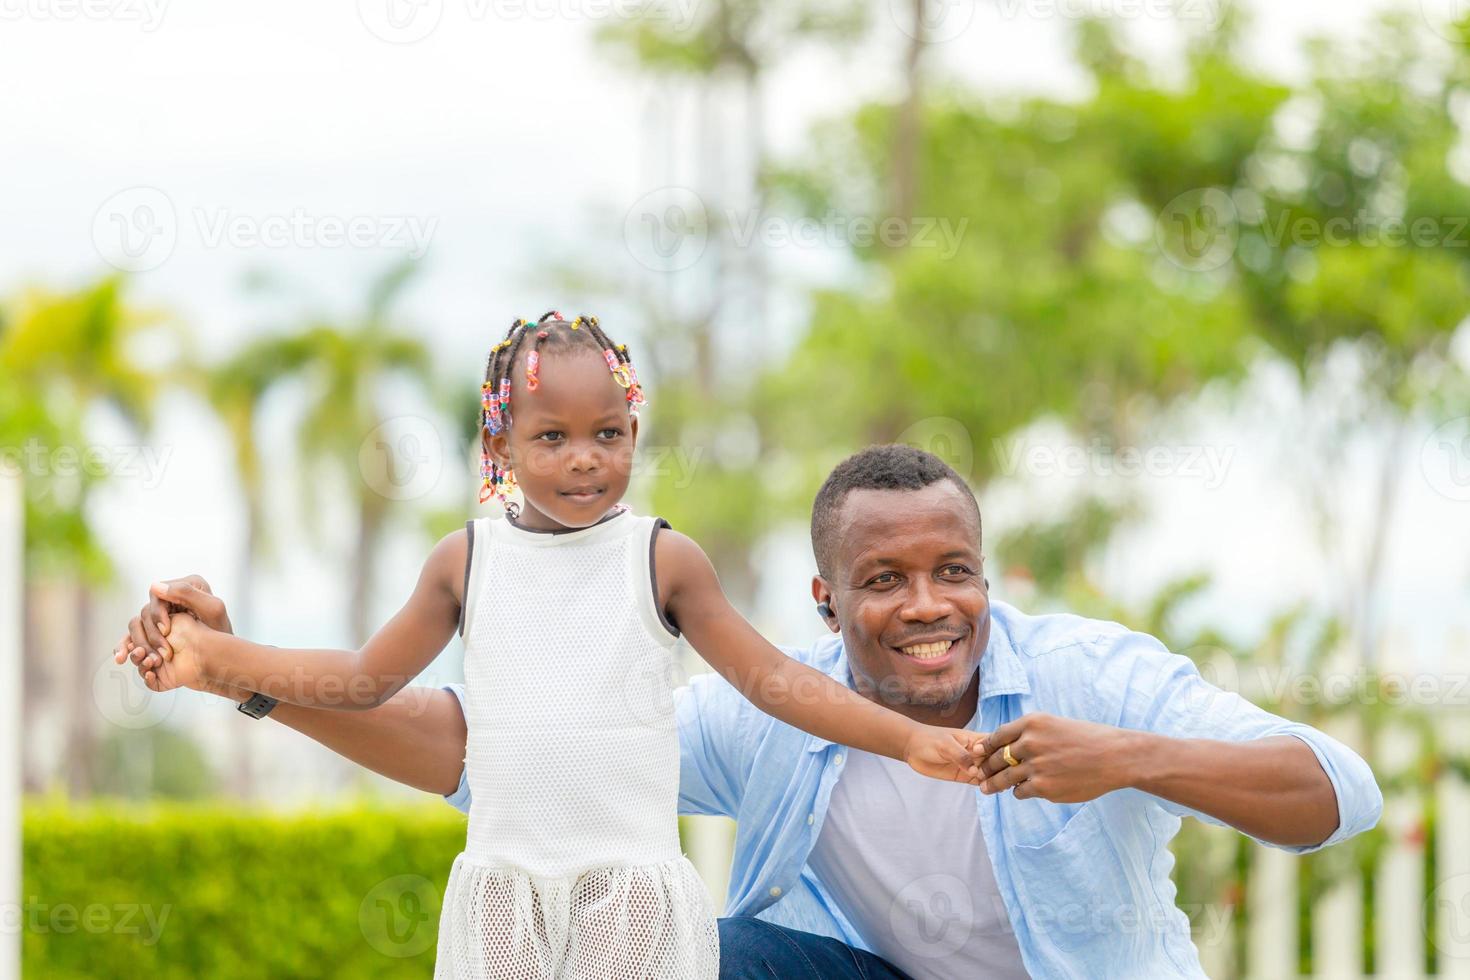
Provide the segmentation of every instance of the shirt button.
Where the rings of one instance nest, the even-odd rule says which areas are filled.
[[[834,758],[834,764],[839,765],[843,763],[844,759],[844,755],[839,753]]]
[[[769,889],[769,894],[773,897],[778,897],[782,894],[782,889],[778,886],[774,886]]]
[[[814,824],[814,814],[809,814],[807,818],[807,823],[809,826]]]

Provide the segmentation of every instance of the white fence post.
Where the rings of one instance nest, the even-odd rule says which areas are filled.
[[[1363,899],[1364,884],[1360,873],[1355,868],[1327,889],[1311,910],[1312,924],[1312,962],[1315,975],[1324,978],[1358,978],[1363,976],[1365,958]],[[1322,727],[1324,732],[1356,750],[1362,751],[1364,739],[1360,719],[1349,714],[1326,719]]]
[[[1432,902],[1437,911],[1437,925],[1433,941],[1436,949],[1438,975],[1445,980],[1470,980],[1470,784],[1455,773],[1445,772],[1438,781],[1438,800],[1436,866],[1436,881],[1426,907]],[[1445,711],[1438,725],[1445,751],[1459,753],[1470,752],[1470,720],[1463,707],[1456,705]]]
[[[1421,803],[1415,795],[1401,793],[1385,798],[1383,824],[1390,841],[1377,869],[1374,908],[1376,975],[1387,980],[1422,977],[1424,973],[1426,939],[1422,925],[1422,912],[1425,896],[1423,836],[1415,837],[1413,832],[1423,821]],[[1419,735],[1407,726],[1390,725],[1381,732],[1378,756],[1382,776],[1389,776],[1407,769],[1418,755]]]
[[[21,687],[23,564],[23,502],[21,477],[0,468],[0,980],[20,980],[22,906],[21,853]]]
[[[1248,968],[1247,975],[1255,980],[1285,980],[1298,976],[1298,905],[1297,858],[1288,852],[1255,844],[1247,893],[1248,917],[1247,956]]]

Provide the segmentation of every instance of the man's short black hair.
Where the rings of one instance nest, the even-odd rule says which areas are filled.
[[[869,447],[846,458],[832,470],[814,499],[811,527],[812,545],[820,575],[829,580],[836,544],[840,538],[839,515],[847,495],[854,490],[918,490],[942,480],[948,480],[961,489],[974,505],[978,527],[980,520],[979,507],[972,490],[955,470],[937,456],[908,445],[890,444]]]

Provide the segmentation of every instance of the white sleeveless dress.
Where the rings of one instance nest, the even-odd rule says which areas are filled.
[[[466,848],[453,865],[441,916],[435,977],[522,980],[545,978],[714,980],[718,972],[718,929],[705,887],[680,849],[676,809],[680,763],[673,707],[675,634],[665,622],[656,601],[651,560],[654,535],[665,522],[623,511],[590,528],[558,533],[531,532],[498,518],[473,520],[464,610],[468,782],[472,795]]]

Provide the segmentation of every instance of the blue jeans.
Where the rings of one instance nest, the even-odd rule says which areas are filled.
[[[907,976],[875,955],[849,946],[835,939],[786,928],[753,917],[744,916],[718,919],[720,946],[720,980],[888,980],[910,980]]]

